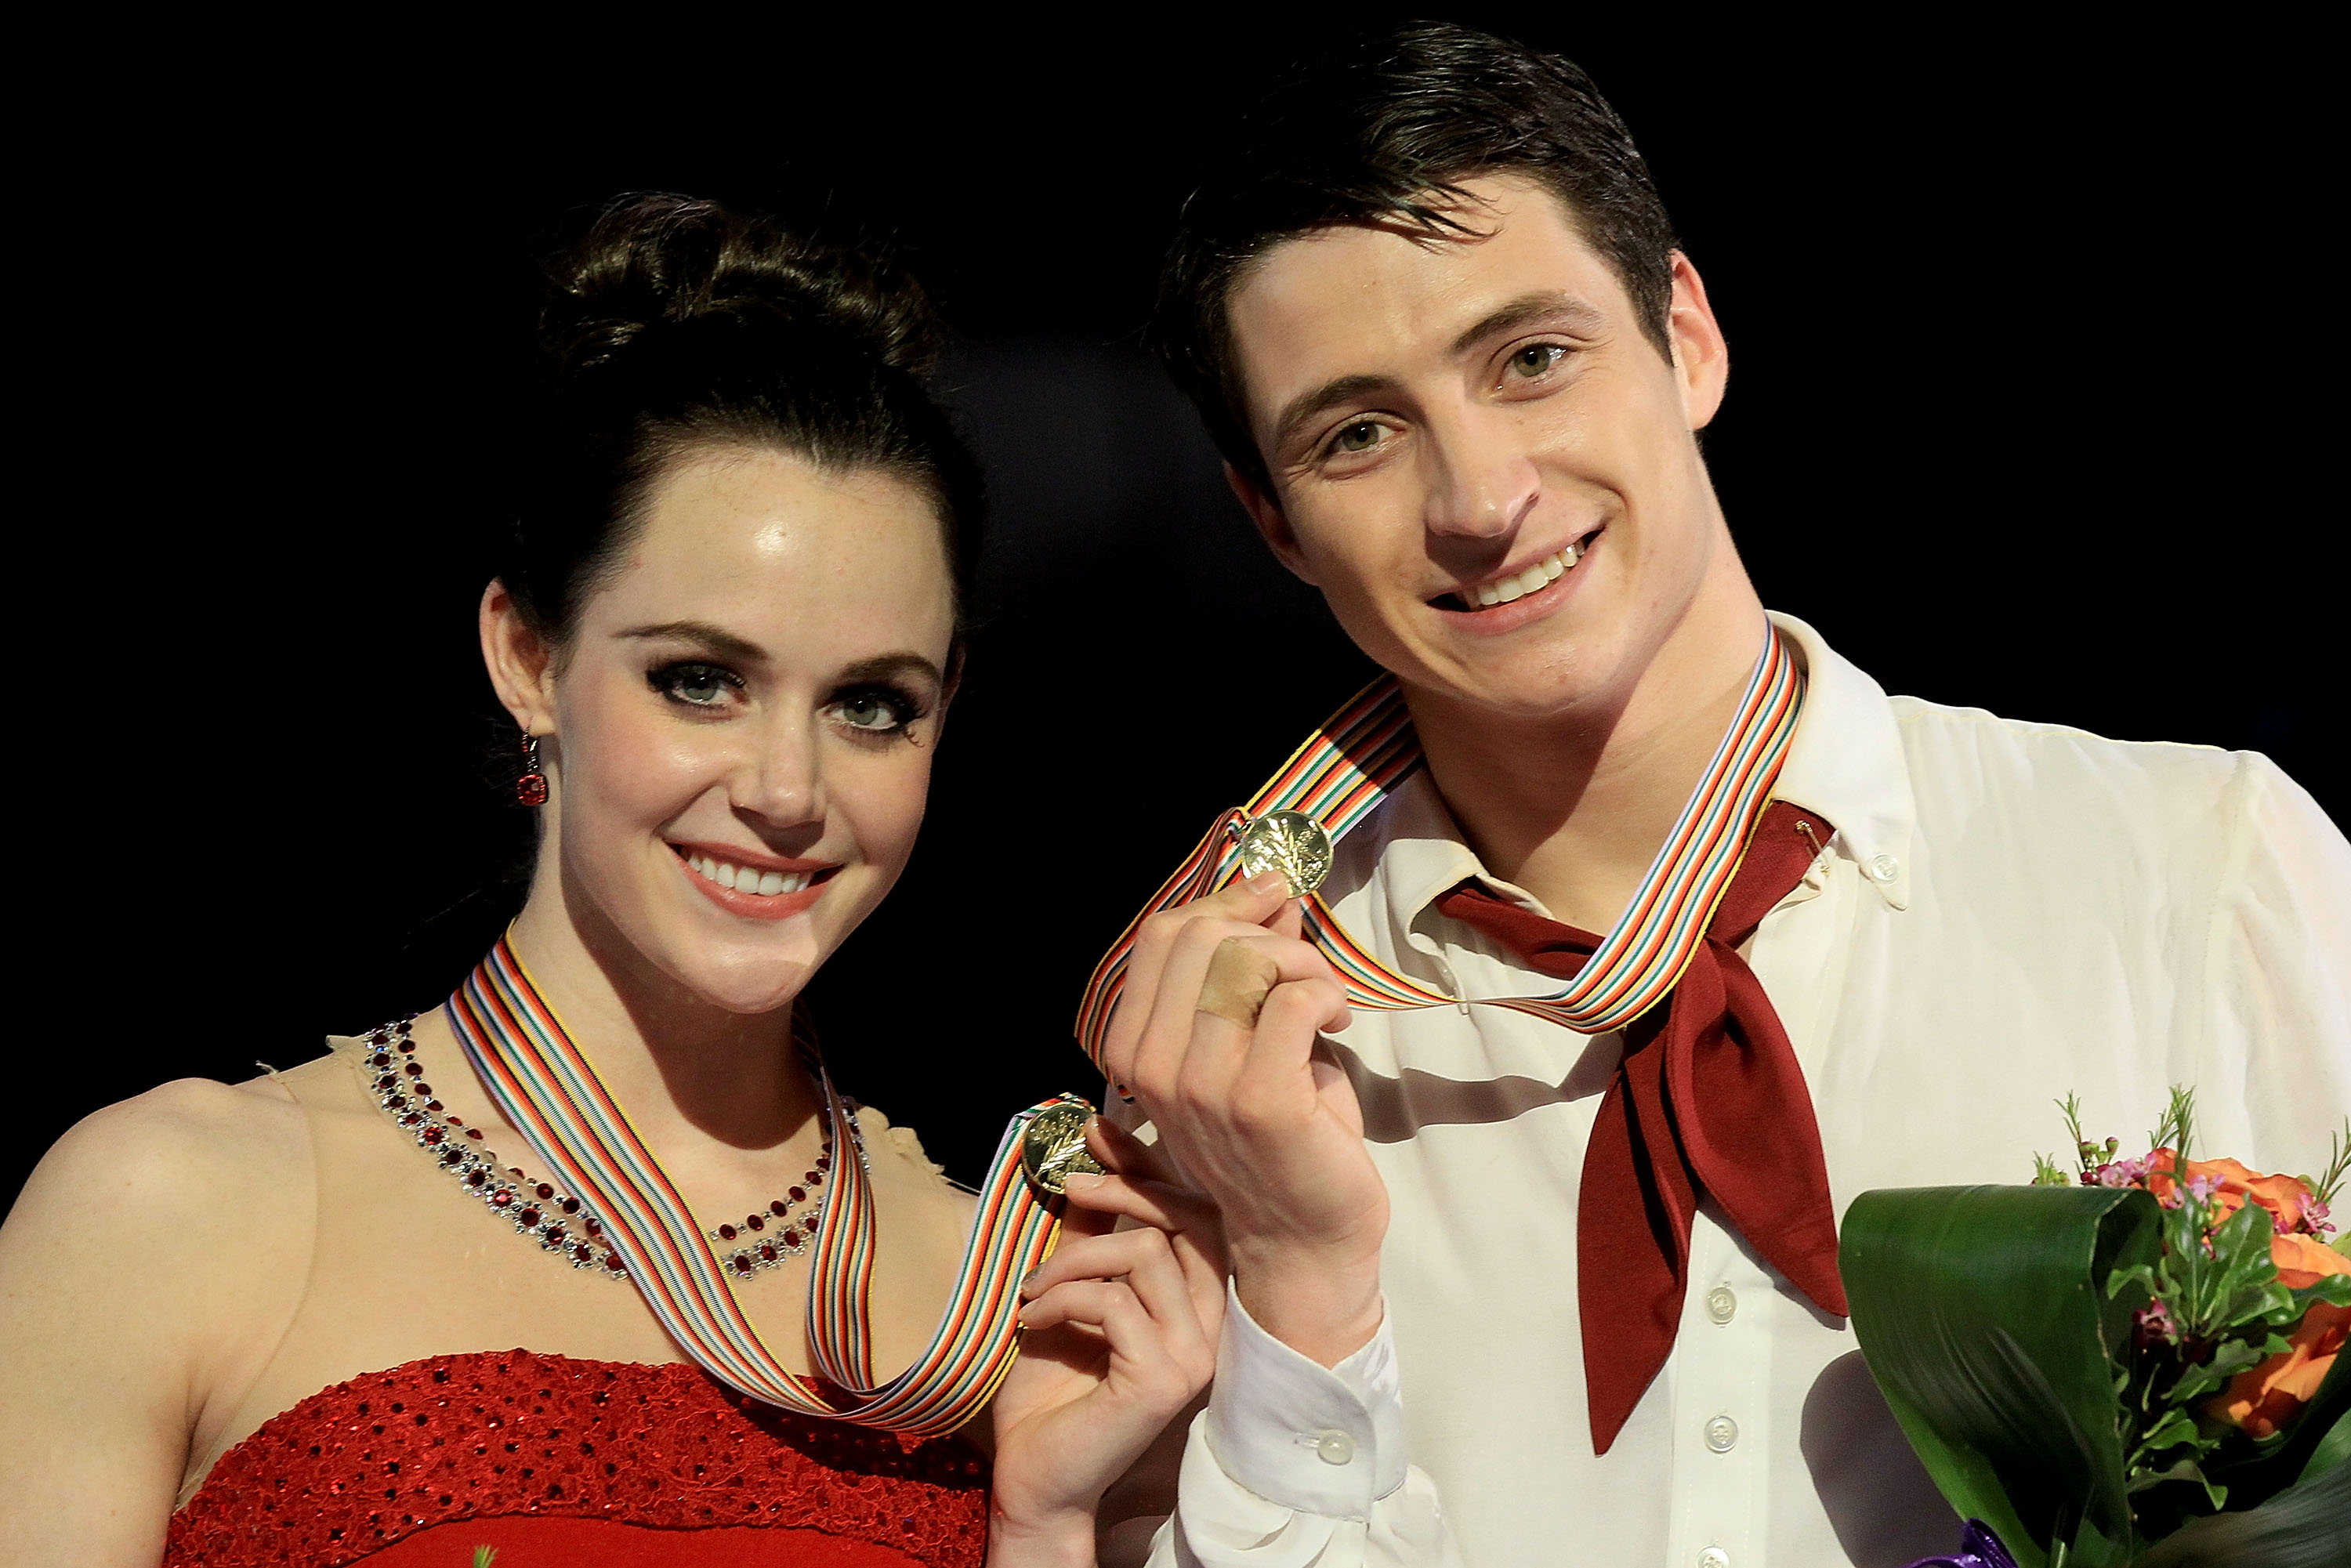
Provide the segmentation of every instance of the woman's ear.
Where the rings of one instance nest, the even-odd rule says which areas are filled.
[[[500,701],[527,736],[552,735],[555,727],[554,661],[547,642],[527,621],[513,596],[502,581],[494,578],[486,587],[479,607],[479,633],[486,671]]]

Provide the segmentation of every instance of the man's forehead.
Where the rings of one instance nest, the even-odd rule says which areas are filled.
[[[1559,198],[1531,180],[1499,177],[1462,182],[1478,204],[1452,208],[1473,232],[1458,235],[1395,224],[1332,225],[1285,240],[1263,253],[1236,280],[1228,308],[1232,344],[1255,422],[1303,392],[1339,377],[1395,375],[1411,369],[1403,360],[1449,358],[1509,323],[1551,314],[1574,315],[1584,330],[1598,330],[1630,311],[1630,302],[1614,271],[1585,240]]]

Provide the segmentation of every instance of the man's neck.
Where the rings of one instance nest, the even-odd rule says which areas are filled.
[[[1500,716],[1445,695],[1407,688],[1406,697],[1433,781],[1474,852],[1489,873],[1531,893],[1557,920],[1602,935],[1610,929],[1630,902],[1712,758],[1746,687],[1770,627],[1749,589],[1745,604],[1676,630],[1631,680],[1539,721]]]

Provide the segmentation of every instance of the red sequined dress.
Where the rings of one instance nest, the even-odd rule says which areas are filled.
[[[497,1567],[677,1568],[980,1568],[987,1541],[987,1462],[959,1436],[918,1442],[840,1422],[801,1417],[741,1398],[695,1367],[581,1360],[517,1350],[438,1356],[355,1378],[299,1401],[225,1454],[171,1521],[164,1568],[279,1563],[319,1568],[356,1562],[473,1568],[480,1547],[496,1548]]]

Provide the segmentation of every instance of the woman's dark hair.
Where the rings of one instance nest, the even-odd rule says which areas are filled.
[[[924,491],[936,506],[959,610],[967,602],[982,509],[977,466],[925,383],[939,350],[939,330],[918,285],[879,257],[797,236],[774,222],[677,194],[637,193],[614,198],[555,268],[540,329],[548,382],[514,533],[497,571],[527,622],[559,649],[569,640],[581,607],[619,561],[643,524],[653,486],[678,462],[712,448],[744,447],[787,452],[828,471],[881,470]]]
[[[1628,131],[1583,71],[1565,58],[1456,25],[1426,23],[1372,37],[1296,68],[1238,124],[1228,152],[1187,201],[1162,278],[1151,337],[1175,381],[1191,398],[1227,460],[1263,484],[1269,476],[1249,429],[1227,308],[1234,285],[1252,259],[1287,239],[1333,225],[1398,221],[1438,235],[1476,232],[1446,206],[1464,181],[1482,174],[1520,173],[1546,186],[1627,289],[1643,331],[1667,358],[1674,229]]]

